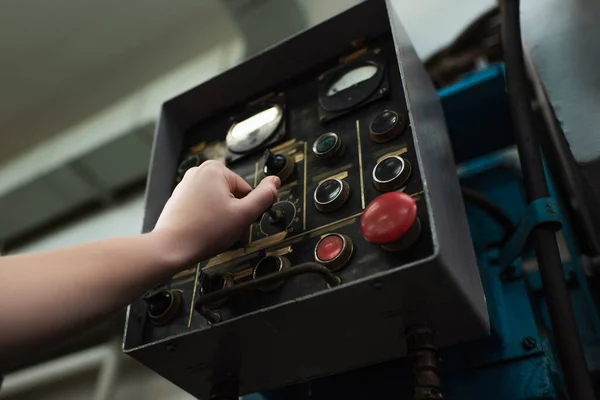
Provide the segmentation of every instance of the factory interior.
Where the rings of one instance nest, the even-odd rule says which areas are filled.
[[[0,400],[219,400],[390,399],[600,400],[600,133],[600,69],[600,4],[591,0],[205,0],[199,1],[3,0],[0,11],[0,291],[10,289],[2,284],[2,258],[152,232],[167,200],[186,175],[209,160],[218,160],[255,188],[263,179],[276,175],[281,182],[276,201],[225,251],[194,261],[114,314],[51,347],[4,357],[0,340]],[[9,332],[12,321],[0,314],[0,331]],[[25,286],[11,303],[32,295]]]

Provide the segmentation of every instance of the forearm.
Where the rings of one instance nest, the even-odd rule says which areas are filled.
[[[174,252],[153,234],[141,235],[90,243],[45,253],[4,257],[0,257],[0,356],[20,345],[49,344],[60,339],[83,327],[91,325],[103,317],[124,307],[154,285],[170,276],[183,266],[184,261],[174,256]]]

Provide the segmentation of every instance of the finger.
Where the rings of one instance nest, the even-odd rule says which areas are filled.
[[[280,185],[280,178],[272,176],[262,180],[258,186],[243,198],[239,200],[238,205],[244,214],[248,216],[249,221],[254,221],[268,209],[277,199],[277,190]]]
[[[237,198],[241,198],[245,196],[252,191],[251,186],[240,176],[227,168],[223,168],[223,173],[229,185],[230,192]]]

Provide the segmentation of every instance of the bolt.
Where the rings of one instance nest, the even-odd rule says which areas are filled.
[[[326,117],[324,116],[322,116],[318,119],[322,122],[326,120]]]
[[[386,88],[382,88],[379,90],[379,94],[382,95],[386,93],[387,91],[387,89]]]
[[[522,346],[525,350],[530,351],[536,348],[537,347],[537,343],[535,339],[533,337],[529,336],[528,336],[524,338],[521,343]]]
[[[176,349],[176,345],[173,343],[168,343],[166,347],[166,351],[170,353],[174,352]]]

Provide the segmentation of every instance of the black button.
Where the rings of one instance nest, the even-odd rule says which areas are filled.
[[[339,180],[331,179],[320,184],[317,190],[315,197],[316,201],[321,204],[328,203],[336,199],[340,194],[342,190],[342,185]]]
[[[404,164],[400,158],[395,157],[387,158],[379,163],[376,168],[375,173],[377,180],[384,182],[390,181],[398,177],[402,172],[404,168]]]

